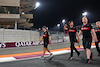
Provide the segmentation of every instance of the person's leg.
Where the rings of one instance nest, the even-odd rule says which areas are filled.
[[[85,52],[86,50],[86,45],[85,47],[86,42],[87,41],[83,40],[83,45]]]
[[[88,48],[89,48],[91,52],[90,55],[90,59],[93,60],[93,54],[91,50],[91,48],[92,38],[91,38],[88,44],[89,45]]]
[[[47,48],[45,49],[51,54],[50,50]]]
[[[43,47],[43,56],[41,57],[44,57],[46,49],[47,48]]]
[[[83,47],[86,55],[86,40],[83,40]]]
[[[98,52],[99,54],[100,52],[99,45],[98,47],[99,42],[95,42],[96,48]]]
[[[50,50],[48,48],[48,43],[45,44],[45,49],[51,54]]]
[[[45,49],[50,53],[51,53],[48,48],[48,44],[46,42],[45,47]]]
[[[75,50],[78,55],[79,58],[80,56],[80,52],[76,49],[74,45],[73,46],[74,51]]]
[[[73,48],[74,42],[71,42],[71,47],[70,45],[71,50],[71,54],[70,57],[73,57]]]
[[[90,49],[86,48],[87,60],[87,61],[85,62],[90,63],[90,59],[91,53]]]
[[[70,60],[74,59],[73,58],[73,44],[75,43],[71,42],[69,43],[71,43],[70,47],[71,49],[71,53],[69,59]]]
[[[92,53],[90,49],[91,49],[91,45],[92,39],[90,40],[91,39],[87,39],[86,44],[86,51],[87,59],[87,63],[90,63],[90,58],[92,61],[93,58]]]
[[[41,57],[44,57],[46,50],[47,46],[48,46],[47,42],[44,42],[43,52],[43,56]]]
[[[50,57],[53,57],[53,55],[47,47],[46,50],[50,53]]]
[[[91,50],[87,48],[86,49],[87,59],[90,59],[91,54]]]
[[[48,48],[48,43],[47,45],[46,43],[45,48],[50,54],[50,57],[53,57],[53,55]]]

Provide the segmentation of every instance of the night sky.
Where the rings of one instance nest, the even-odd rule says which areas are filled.
[[[49,29],[54,30],[54,29],[59,22],[62,26],[61,20],[62,22],[62,19],[66,19],[66,23],[71,20],[73,20],[75,24],[76,27],[76,25],[80,25],[82,24],[81,20],[83,11],[84,12],[88,12],[88,15],[87,16],[89,20],[89,23],[93,23],[99,20],[100,20],[100,4],[99,0],[93,0],[95,1],[89,0],[38,0],[36,1],[40,2],[40,6],[33,12],[34,14],[33,22],[34,24],[34,28],[38,28],[44,26],[44,25],[49,27]]]

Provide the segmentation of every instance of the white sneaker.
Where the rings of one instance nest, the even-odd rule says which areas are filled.
[[[53,57],[53,54],[51,52],[50,57]]]
[[[44,57],[41,56],[40,59],[44,60]]]

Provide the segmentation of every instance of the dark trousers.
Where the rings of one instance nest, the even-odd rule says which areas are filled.
[[[73,48],[79,56],[79,54],[80,54],[76,48],[75,49],[74,42],[71,42],[71,47],[70,45],[71,51],[71,57],[73,57]]]
[[[99,53],[100,53],[99,44],[100,40],[97,42],[95,42],[96,48],[98,52]]]

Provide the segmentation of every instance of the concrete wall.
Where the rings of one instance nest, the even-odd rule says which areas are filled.
[[[19,41],[17,42],[24,41],[38,41],[39,39],[39,32],[33,31],[24,30],[20,30],[6,29],[0,29],[0,42],[15,42]]]
[[[33,19],[33,14],[22,14],[20,15],[24,18]]]
[[[0,18],[8,18],[11,19],[9,18],[14,19],[20,19],[20,14],[0,14]]]
[[[0,0],[0,6],[20,6],[20,0]]]

